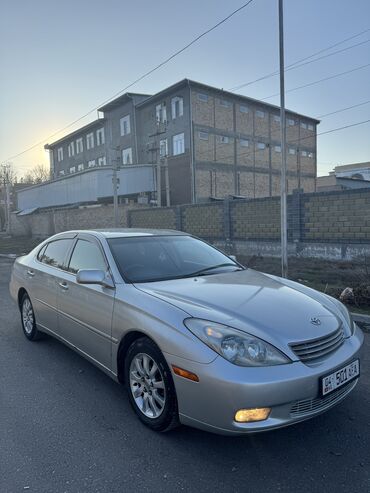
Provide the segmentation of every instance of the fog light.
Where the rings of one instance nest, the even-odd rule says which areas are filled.
[[[240,423],[260,421],[267,419],[271,411],[271,408],[256,408],[252,409],[242,409],[237,411],[235,415],[235,421]]]

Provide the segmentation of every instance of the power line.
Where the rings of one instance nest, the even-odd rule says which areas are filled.
[[[321,115],[317,116],[318,120],[320,118],[322,118],[345,111],[362,106],[370,103],[370,100],[360,103],[344,108],[328,113]]]
[[[68,129],[91,114],[96,111],[101,107],[120,95],[130,88],[162,67],[167,64],[173,59],[185,51],[204,37],[227,21],[232,17],[250,5],[255,0],[249,0],[233,11],[214,25],[196,37],[191,41],[168,57],[153,68],[148,71],[106,100],[74,121],[50,135],[41,141],[33,145],[21,152],[6,159],[5,161],[14,159],[26,153],[62,132]]]
[[[304,88],[315,85],[319,83],[339,77],[356,71],[367,67],[370,66],[370,63],[363,65],[347,71],[343,72],[324,78],[294,88],[289,89],[285,91],[286,93],[295,91]],[[261,101],[263,101],[279,95],[281,93],[276,93],[265,98],[261,98]]]
[[[368,123],[370,122],[370,119],[364,121],[358,122],[351,124],[326,131],[318,133],[317,132],[317,136],[323,135],[325,134],[332,133],[338,131],[356,126],[357,126]],[[301,139],[299,140],[303,140],[305,139]]]
[[[309,59],[344,43],[361,35],[370,31],[370,28],[363,31],[327,47],[316,52],[310,55],[296,61],[286,66],[285,71],[291,70],[297,68],[296,65]],[[269,78],[279,74],[278,70],[275,71],[254,80],[247,82],[229,89],[231,91],[235,91],[258,82]],[[298,66],[306,65],[308,63],[312,63],[323,58],[325,58],[341,52],[355,47],[365,43],[369,42],[370,40],[366,40],[366,41],[358,43],[349,47],[343,49],[311,61],[306,63],[302,63],[302,64]]]

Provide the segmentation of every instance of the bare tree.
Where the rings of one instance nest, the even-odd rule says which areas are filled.
[[[0,183],[4,185],[8,183],[12,185],[17,182],[17,177],[12,163],[8,162],[6,163],[1,163],[0,166]]]
[[[37,164],[32,168],[23,176],[23,180],[21,180],[25,183],[29,183],[36,184],[44,182],[50,180],[50,169],[45,166],[41,164]]]

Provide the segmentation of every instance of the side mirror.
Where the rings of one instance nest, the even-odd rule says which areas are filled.
[[[109,273],[104,272],[103,270],[87,269],[82,269],[77,272],[76,281],[80,284],[95,284],[100,285],[107,288],[114,288],[115,286],[113,281]]]

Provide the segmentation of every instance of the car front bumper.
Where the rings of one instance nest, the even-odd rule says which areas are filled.
[[[212,363],[206,364],[195,363],[169,354],[165,354],[168,363],[195,373],[200,378],[198,383],[173,374],[178,400],[180,421],[187,425],[221,434],[237,435],[268,430],[290,425],[313,417],[331,408],[345,398],[356,385],[357,380],[352,381],[324,397],[320,397],[320,379],[354,360],[360,358],[360,352],[364,337],[361,330],[356,326],[353,335],[349,338],[334,352],[321,361],[307,365],[299,361],[284,365],[254,368],[240,367],[232,364],[221,357],[217,357]],[[240,409],[252,409],[262,407],[271,407],[271,412],[267,420],[248,423],[239,423],[234,420],[235,412]]]

